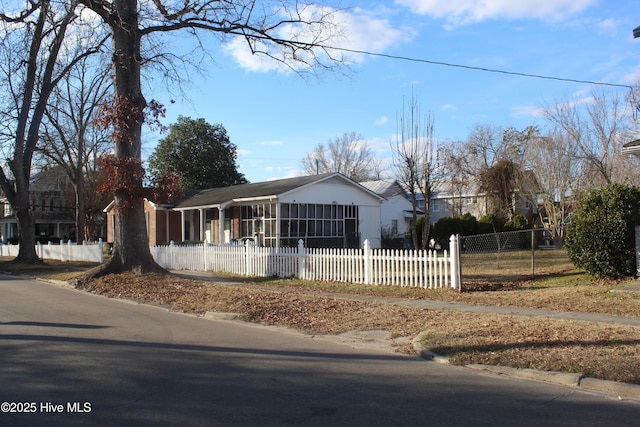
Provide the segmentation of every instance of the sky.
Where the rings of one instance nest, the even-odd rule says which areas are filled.
[[[595,87],[591,84],[560,79],[630,85],[640,82],[640,38],[633,39],[633,29],[640,26],[640,6],[636,0],[392,0],[376,1],[342,0],[342,8],[336,15],[346,28],[345,37],[335,46],[382,55],[349,54],[350,67],[337,72],[320,72],[315,77],[303,78],[273,62],[249,54],[240,42],[205,40],[211,55],[197,64],[205,73],[185,69],[183,91],[157,85],[146,88],[145,96],[162,102],[167,110],[163,123],[171,125],[180,115],[223,125],[237,148],[239,170],[251,183],[303,175],[301,160],[317,146],[351,131],[361,134],[378,159],[388,163],[391,157],[391,144],[396,141],[399,114],[408,100],[414,97],[423,112],[430,112],[434,119],[434,135],[443,145],[466,140],[475,125],[523,128],[532,125],[545,126],[540,108],[558,102],[579,102]],[[143,157],[150,155],[161,135],[148,132],[144,138]],[[630,89],[610,86],[597,86],[625,97]],[[185,48],[189,40],[177,39],[175,49]],[[546,79],[510,74],[517,73],[552,77]],[[486,72],[477,69],[499,70],[507,73]]]

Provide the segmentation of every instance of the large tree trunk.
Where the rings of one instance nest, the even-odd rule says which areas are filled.
[[[19,251],[17,256],[14,261],[24,263],[38,263],[42,261],[37,255],[35,248],[35,219],[32,211],[29,205],[28,195],[28,191],[23,193],[25,193],[27,197],[18,195],[19,200],[16,206],[16,212],[15,212],[18,223],[19,233]]]
[[[146,103],[141,91],[141,74],[140,34],[138,26],[137,0],[114,0],[116,16],[112,16],[109,23],[111,27],[113,43],[113,54],[112,59],[115,95],[113,115],[115,151],[116,160],[123,161],[141,162],[141,131],[144,119],[143,111]],[[114,197],[115,203],[115,219],[114,242],[112,258],[97,275],[132,271],[138,274],[165,271],[154,261],[149,248],[142,196],[134,193],[142,188],[142,177],[129,177],[130,181],[116,190]]]
[[[24,263],[39,263],[43,261],[37,256],[35,248],[35,215],[31,207],[30,194],[30,180],[29,176],[30,166],[30,161],[24,161],[25,158],[20,151],[15,159],[10,160],[9,165],[15,177],[15,181],[13,186],[2,186],[5,194],[14,210],[18,224],[19,242],[19,251],[17,256],[14,261]],[[21,167],[27,162],[29,167]]]

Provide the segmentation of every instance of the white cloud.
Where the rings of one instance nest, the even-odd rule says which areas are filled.
[[[514,117],[521,118],[527,118],[525,117],[534,118],[540,117],[544,114],[542,108],[536,106],[524,105],[519,106],[514,106],[512,109],[512,113]]]
[[[389,47],[411,39],[415,33],[411,30],[404,28],[395,28],[387,19],[357,8],[353,13],[316,6],[307,6],[303,18],[316,19],[321,15],[325,15],[329,25],[322,27],[318,26],[306,27],[294,24],[283,26],[276,35],[282,39],[301,40],[349,50],[382,52]],[[256,43],[255,50],[268,52],[273,57],[284,60],[286,64],[264,55],[254,55],[243,37],[235,37],[223,45],[223,50],[226,55],[230,56],[243,68],[249,71],[259,72],[282,71],[280,72],[303,71],[307,67],[303,62],[292,62],[286,51],[277,51],[278,47],[269,46],[262,43]],[[356,53],[337,50],[330,52],[332,56],[345,59],[350,62],[355,63],[363,61],[366,56]],[[321,59],[327,60],[326,53],[317,48],[314,53]],[[311,54],[303,52],[298,52],[299,58],[311,60]]]
[[[415,13],[429,16],[439,19],[444,19],[450,28],[457,26],[494,19],[539,19],[549,21],[560,21],[595,4],[598,0],[487,0],[483,1],[473,0],[396,0],[397,4],[407,7]]]
[[[606,32],[611,32],[616,30],[620,28],[622,26],[621,25],[617,20],[610,18],[601,21],[596,24],[599,29]]]
[[[442,107],[443,110],[455,110],[458,108],[455,105],[451,104],[444,104]]]
[[[384,116],[382,116],[374,122],[374,125],[377,126],[383,125],[387,123],[388,123],[389,119],[388,117],[383,115]]]
[[[271,181],[279,179],[290,178],[302,176],[306,175],[302,170],[298,169],[294,169],[274,168],[266,167],[265,171],[270,174],[278,173],[278,176],[272,176],[266,179],[267,181]]]
[[[252,150],[240,149],[241,148],[237,149],[237,154],[239,158],[242,157],[248,156],[248,155],[252,154]]]
[[[415,34],[413,31],[407,28],[394,28],[388,19],[380,18],[371,13],[358,9],[354,14],[340,13],[341,25],[346,31],[344,39],[336,46],[357,50],[381,52],[398,43],[411,40]]]

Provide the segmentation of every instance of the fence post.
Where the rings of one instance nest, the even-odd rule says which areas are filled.
[[[173,240],[171,240],[169,246],[169,251],[170,265],[168,269],[175,269],[175,255],[174,250],[175,244]]]
[[[208,256],[208,245],[206,239],[203,243],[203,271],[207,272]]]
[[[297,279],[304,279],[306,276],[305,260],[306,252],[303,239],[299,239],[298,244],[297,260],[298,266]]]
[[[451,235],[450,240],[450,257],[451,261],[450,265],[451,273],[451,287],[458,290],[461,290],[460,258],[459,243],[459,235]]]
[[[533,227],[531,230],[531,278],[534,279],[535,277],[535,236],[534,232],[535,230]]]
[[[251,243],[248,239],[245,243],[244,247],[245,247],[244,253],[245,259],[245,276],[249,276],[252,275],[253,253],[251,249]]]
[[[372,269],[372,265],[371,252],[370,243],[368,239],[365,239],[363,248],[364,254],[364,280],[365,284],[371,284]]]
[[[99,254],[99,261],[101,265],[104,261],[103,257],[104,257],[103,251],[104,247],[103,246],[103,242],[102,238],[99,238],[98,242]]]

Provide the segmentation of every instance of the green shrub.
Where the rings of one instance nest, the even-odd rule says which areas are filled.
[[[635,226],[640,224],[640,188],[619,184],[613,184],[587,193],[580,199],[580,207],[571,220],[568,226],[565,244],[570,259],[578,267],[582,268],[590,274],[597,277],[618,278],[636,274],[635,261]]]
[[[478,220],[472,215],[467,213],[461,217],[443,217],[438,220],[434,226],[432,232],[432,238],[438,242],[443,247],[447,246],[451,235],[459,234],[465,236],[477,234],[478,230]]]
[[[477,234],[479,227],[479,223],[475,216],[467,212],[460,218],[461,224],[461,228],[460,235],[470,235]]]
[[[506,220],[501,218],[494,214],[487,214],[482,217],[479,221],[479,234],[486,234],[503,231]]]
[[[503,225],[506,230],[522,230],[531,229],[532,225],[526,217],[522,215],[515,215],[512,219],[508,221]]]

